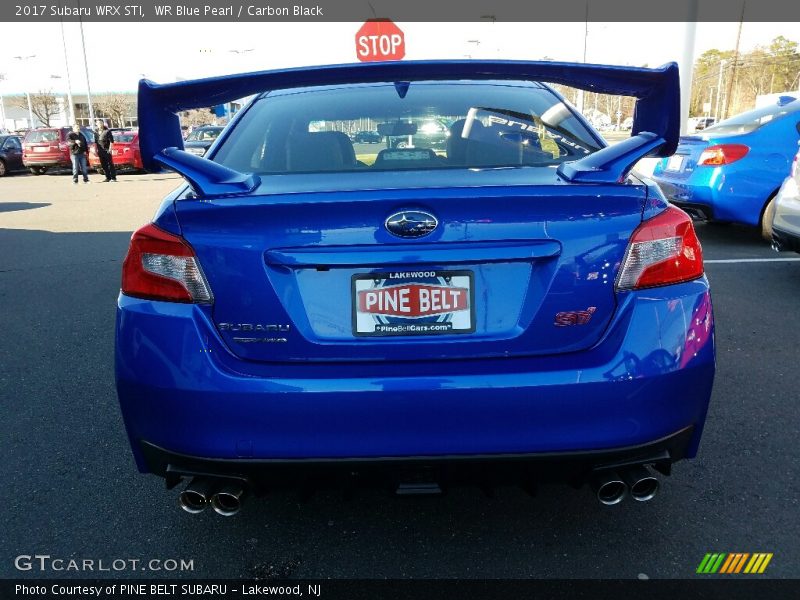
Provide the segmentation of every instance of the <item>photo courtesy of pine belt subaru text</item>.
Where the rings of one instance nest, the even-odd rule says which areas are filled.
[[[655,183],[631,174],[632,165],[645,155],[670,156],[679,142],[679,84],[675,63],[655,69],[546,62],[484,61],[425,61],[329,66],[261,72],[160,85],[144,79],[139,86],[139,145],[144,169],[180,172],[186,182],[164,199],[153,220],[133,234],[123,268],[116,324],[116,386],[137,469],[163,477],[170,489],[184,482],[178,500],[185,511],[235,515],[247,497],[293,486],[381,485],[398,494],[433,494],[458,484],[534,486],[538,482],[588,483],[602,504],[651,500],[675,462],[697,455],[715,371],[712,308],[700,245],[688,214],[668,204]],[[571,85],[601,93],[636,96],[637,105],[630,138],[611,147],[550,85]],[[177,112],[252,97],[202,156],[185,151]]]

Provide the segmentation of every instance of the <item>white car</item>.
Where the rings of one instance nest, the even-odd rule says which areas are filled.
[[[775,198],[772,228],[772,237],[773,247],[777,250],[792,250],[800,253],[800,149],[793,160],[790,174],[784,182]]]

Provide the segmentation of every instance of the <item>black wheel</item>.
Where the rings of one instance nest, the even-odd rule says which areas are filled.
[[[0,160],[0,177],[2,177],[6,175],[7,174],[7,170],[5,162],[2,160]]]
[[[31,167],[30,170],[33,175],[41,175],[45,172],[44,168],[40,167]]]

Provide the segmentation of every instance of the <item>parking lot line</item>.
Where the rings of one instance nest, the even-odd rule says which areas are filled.
[[[787,257],[783,258],[749,258],[727,259],[718,259],[704,260],[704,264],[725,264],[748,263],[758,263],[781,262],[800,262],[800,257]]]

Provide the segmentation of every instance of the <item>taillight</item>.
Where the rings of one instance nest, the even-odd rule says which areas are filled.
[[[730,164],[744,157],[749,151],[749,147],[741,144],[722,144],[709,147],[702,151],[698,161],[698,166],[718,166]]]
[[[128,252],[123,264],[121,292],[130,296],[149,299],[189,303],[212,303],[212,294],[203,274],[193,249],[182,237],[166,232],[151,223],[133,233]]]
[[[703,275],[704,271],[701,246],[689,216],[677,207],[669,206],[665,211],[641,224],[635,231],[630,240],[616,286],[618,290],[649,288],[683,282],[695,279]]]

